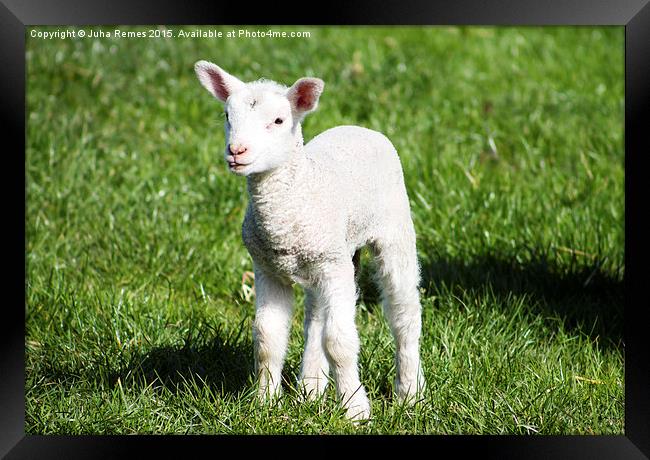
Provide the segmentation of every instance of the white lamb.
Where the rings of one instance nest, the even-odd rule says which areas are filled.
[[[370,404],[358,372],[359,339],[355,325],[355,307],[357,296],[355,273],[360,248],[368,245],[376,259],[386,315],[396,342],[396,394],[402,400],[413,401],[424,386],[419,354],[421,315],[416,239],[400,162],[396,151],[390,141],[381,133],[355,126],[341,126],[326,130],[304,146],[300,123],[306,114],[315,110],[324,87],[323,81],[317,78],[301,78],[289,88],[268,80],[244,83],[209,61],[198,61],[194,67],[200,82],[214,96],[225,103],[225,159],[233,173],[247,178],[249,201],[243,225],[243,240],[254,262],[256,298],[256,313],[253,326],[255,364],[260,396],[264,399],[278,395],[281,390],[281,373],[285,356],[293,310],[292,283],[299,283],[306,292],[304,331],[305,347],[299,382],[307,398],[315,398],[323,393],[331,370],[338,395],[350,419],[359,420],[370,418]]]

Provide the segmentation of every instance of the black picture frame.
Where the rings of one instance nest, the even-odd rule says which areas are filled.
[[[8,239],[25,241],[25,27],[35,25],[145,24],[290,24],[371,25],[375,24],[458,25],[625,25],[625,318],[625,436],[453,436],[257,437],[225,436],[26,436],[24,428],[24,335],[25,311],[19,307],[21,296],[25,302],[25,265],[17,261],[25,261],[25,253],[17,244],[5,244],[11,262],[6,264],[5,284],[12,295],[2,300],[4,316],[0,341],[0,454],[9,458],[128,458],[161,451],[168,455],[191,455],[197,449],[206,449],[211,456],[234,451],[230,449],[256,447],[283,454],[272,449],[290,442],[293,448],[317,448],[322,442],[325,450],[333,442],[345,444],[345,452],[351,456],[367,454],[368,449],[389,452],[416,446],[426,456],[452,455],[459,457],[479,455],[486,458],[515,458],[632,459],[650,458],[650,361],[644,339],[647,322],[642,321],[646,303],[643,293],[645,260],[649,260],[643,196],[647,189],[645,157],[650,151],[649,137],[645,132],[650,104],[650,7],[647,0],[508,0],[502,1],[462,0],[441,2],[411,1],[354,2],[342,5],[266,2],[253,6],[235,2],[112,1],[108,2],[81,0],[48,1],[0,0],[0,111],[5,134],[3,159],[12,163],[4,169],[2,182],[5,210],[9,209],[4,226]],[[334,453],[330,448],[321,452]]]

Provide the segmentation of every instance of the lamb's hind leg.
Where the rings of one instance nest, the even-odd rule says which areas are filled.
[[[419,298],[419,270],[416,251],[414,230],[409,226],[399,237],[376,241],[371,247],[375,255],[377,263],[377,276],[383,296],[384,311],[395,340],[396,350],[395,360],[397,373],[395,381],[395,389],[399,399],[414,401],[416,395],[424,389],[425,383],[421,367],[419,351],[419,342],[421,331],[421,306]]]
[[[324,391],[328,382],[329,368],[329,364],[323,346],[322,340],[324,324],[324,316],[325,312],[322,304],[318,302],[318,296],[313,289],[306,289],[304,330],[305,342],[305,347],[299,380],[299,387],[305,392],[305,396],[311,400],[315,399],[321,395]]]

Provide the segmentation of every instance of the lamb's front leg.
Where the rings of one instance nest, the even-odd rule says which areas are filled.
[[[318,293],[325,309],[325,320],[323,332],[323,346],[331,367],[336,387],[337,393],[346,410],[347,417],[354,420],[368,419],[370,415],[370,406],[365,389],[360,382],[358,367],[358,355],[360,344],[355,322],[356,289],[352,261],[343,265],[327,271],[327,275],[319,282]]]
[[[318,302],[319,298],[317,293],[313,289],[307,288],[305,291],[305,315],[304,326],[305,346],[299,381],[299,388],[301,388],[307,399],[313,400],[322,395],[328,382],[329,368],[329,364],[323,348],[323,339],[322,341],[325,313],[322,302]]]
[[[260,269],[256,267],[255,272],[256,312],[253,327],[253,334],[255,357],[255,370],[259,385],[259,395],[263,400],[281,394],[281,374],[286,353],[293,309],[293,291],[290,285],[286,285],[267,275]]]

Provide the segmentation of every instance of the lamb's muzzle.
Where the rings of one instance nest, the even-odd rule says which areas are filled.
[[[281,393],[281,372],[287,346],[293,309],[292,283],[299,283],[305,290],[305,348],[299,382],[306,398],[317,398],[325,390],[329,375],[333,376],[337,393],[350,418],[360,420],[370,417],[370,405],[358,371],[359,338],[354,322],[356,298],[354,255],[364,246],[369,248],[377,262],[377,279],[382,290],[384,309],[396,343],[396,370],[395,388],[398,398],[413,401],[425,384],[419,357],[419,341],[421,330],[421,307],[419,297],[419,274],[415,233],[399,158],[391,142],[382,133],[355,126],[341,126],[327,130],[304,145],[302,137],[301,122],[306,114],[315,110],[324,88],[323,80],[315,78],[301,78],[289,88],[267,80],[245,83],[210,62],[200,61],[194,66],[199,80],[208,91],[224,103],[227,115],[225,122],[226,149],[224,157],[233,173],[247,177],[249,201],[242,231],[243,241],[253,259],[256,289],[256,313],[253,325],[255,364],[261,398],[269,398]]]

